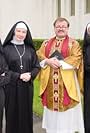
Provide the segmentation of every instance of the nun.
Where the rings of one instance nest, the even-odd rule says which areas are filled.
[[[8,67],[3,54],[3,49],[2,44],[0,39],[0,133],[2,133],[2,129],[3,125],[2,126],[3,115],[3,111],[5,102],[5,98],[4,89],[5,85],[7,85],[9,83],[10,79],[10,72],[8,71]]]
[[[28,25],[24,22],[23,21],[19,21],[12,27],[5,40],[3,44],[3,46],[5,58],[9,67],[9,71],[11,72],[11,78],[10,83],[6,86],[5,91],[5,105],[6,123],[6,133],[33,133],[33,113],[32,109],[33,101],[33,82],[38,73],[40,69],[39,61],[38,60],[34,46],[31,35]]]
[[[90,23],[88,23],[86,27],[85,33],[84,36],[83,53],[84,57],[84,115],[85,129],[85,133],[90,133]]]

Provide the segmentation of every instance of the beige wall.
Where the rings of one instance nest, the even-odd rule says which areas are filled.
[[[90,14],[85,14],[85,0],[75,0],[75,16],[70,16],[70,1],[72,0],[61,0],[62,5],[61,10],[62,10],[61,13],[62,11],[62,16],[67,18],[69,20],[70,24],[70,31],[69,32],[72,37],[76,38],[83,39],[85,28],[88,22],[90,22]]]
[[[0,34],[2,41],[3,41],[13,24],[20,20],[24,20],[29,25],[31,32],[33,38],[49,38],[49,37],[54,35],[53,28],[53,23],[56,18],[58,14],[58,4],[57,6],[58,0],[2,0],[1,4],[0,5]],[[85,0],[75,0],[76,2],[75,16],[70,16],[70,0],[61,0],[61,15],[62,17],[66,17],[70,22],[70,30],[69,32],[70,36],[74,37],[75,38],[83,38],[83,35],[86,25],[90,20],[90,14],[85,14],[84,9],[85,4]]]
[[[0,32],[2,40],[3,41],[8,32],[14,23],[15,23],[20,20],[23,20],[28,23],[29,27],[30,27],[33,38],[49,38],[47,37],[51,36],[53,29],[52,24],[54,20],[56,17],[56,0],[2,0],[2,3],[0,9]]]

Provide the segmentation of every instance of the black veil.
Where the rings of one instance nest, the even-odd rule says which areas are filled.
[[[83,44],[83,54],[84,68],[84,73],[85,71],[85,70],[89,70],[90,72],[90,60],[89,56],[90,52],[90,40],[88,43],[87,38],[88,34],[87,29],[88,24],[90,24],[90,23],[88,23],[85,30]]]
[[[83,53],[84,51],[89,44],[90,46],[90,43],[87,42],[87,37],[88,33],[87,32],[87,28],[88,24],[90,24],[90,23],[89,23],[88,23],[85,30],[83,43]]]
[[[3,46],[7,45],[13,38],[15,29],[17,24],[20,23],[24,23],[26,25],[27,29],[27,33],[26,37],[24,41],[25,45],[29,45],[34,49],[35,49],[34,46],[31,35],[28,25],[23,21],[18,21],[17,23],[13,25],[13,26],[9,32],[5,40],[4,41]]]
[[[0,54],[3,54],[3,48],[1,40],[0,41]]]

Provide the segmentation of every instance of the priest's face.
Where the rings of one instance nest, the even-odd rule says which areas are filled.
[[[27,30],[26,30],[22,28],[16,28],[15,31],[15,39],[18,41],[24,41],[26,37],[27,33]]]
[[[55,25],[54,28],[55,33],[57,37],[61,38],[65,37],[68,33],[68,29],[69,29],[68,25],[66,21],[60,21],[58,20]]]

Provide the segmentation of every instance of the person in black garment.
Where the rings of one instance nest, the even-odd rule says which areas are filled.
[[[11,79],[10,83],[6,86],[5,93],[6,98],[5,100],[5,104],[6,122],[6,133],[33,133],[33,114],[32,110],[33,100],[33,81],[38,73],[40,69],[39,61],[38,60],[35,49],[33,43],[31,35],[29,28],[25,22],[21,21],[19,21],[12,27],[5,40],[3,44],[5,58],[9,67],[9,71],[11,72]]]
[[[85,133],[90,133],[90,105],[89,107],[90,103],[90,23],[88,23],[86,27],[85,33],[84,36],[84,42],[83,49],[84,63],[84,115],[85,129]]]
[[[1,39],[0,42],[0,133],[2,133],[2,126],[3,112],[4,104],[5,100],[4,87],[5,85],[9,83],[10,79],[10,73],[8,71],[8,67],[5,60],[3,53],[3,48],[1,43]]]

